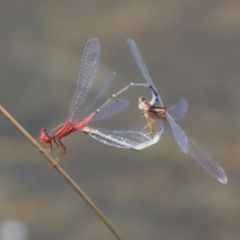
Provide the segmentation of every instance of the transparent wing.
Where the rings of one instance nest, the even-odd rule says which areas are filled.
[[[200,165],[212,176],[222,183],[225,184],[227,183],[227,177],[224,171],[216,161],[214,160],[204,151],[194,142],[190,139],[188,139],[188,147],[189,152]]]
[[[160,139],[165,129],[165,125],[162,125],[156,133],[154,137],[142,130],[141,131],[135,130],[126,130],[104,129],[98,129],[87,127],[83,127],[82,131],[88,134],[95,139],[106,144],[116,147],[129,149],[136,150],[141,150],[151,146],[159,142]]]
[[[79,122],[79,118],[80,120],[82,116],[90,110],[90,109],[99,99],[102,95],[112,82],[116,74],[115,72],[111,74],[111,75],[99,90],[97,93],[90,101],[81,112],[76,118],[77,119],[73,121],[75,122]]]
[[[186,153],[188,152],[188,138],[184,131],[176,124],[172,117],[168,114],[168,122],[169,122],[174,136],[178,144],[182,150]]]
[[[94,38],[90,40],[89,40],[86,45],[84,51],[81,63],[81,65],[77,81],[77,84],[75,92],[70,106],[70,110],[68,118],[68,121],[72,121],[74,117],[75,114],[79,108],[86,98],[94,82],[97,72],[99,64],[100,52],[100,45],[98,39]]]
[[[121,99],[117,99],[112,101],[111,102],[102,108],[100,108],[98,113],[96,113],[95,117],[93,117],[91,121],[100,120],[107,118],[116,114],[120,112],[124,109],[129,105],[129,102],[127,100]]]
[[[127,42],[137,64],[146,82],[150,84],[155,90],[158,94],[158,101],[159,101],[161,106],[163,106],[163,104],[159,93],[158,93],[156,88],[151,78],[145,63],[137,46],[133,40],[129,38],[128,40],[127,38]]]
[[[133,149],[137,146],[143,144],[147,142],[152,141],[152,137],[147,133],[143,131],[133,130],[125,130],[105,129],[100,129],[102,128],[96,129],[94,129],[86,128],[91,130],[87,131],[83,130],[95,139],[106,144],[116,147],[129,149]]]
[[[178,121],[182,120],[185,116],[188,108],[188,104],[186,99],[184,98],[180,100],[177,103],[172,106],[167,110],[168,114],[172,115],[170,116],[175,120],[173,121]]]

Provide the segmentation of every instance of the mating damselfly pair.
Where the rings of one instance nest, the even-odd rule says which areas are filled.
[[[127,42],[146,83],[130,83],[119,91],[111,96],[103,105],[94,111],[89,113],[90,110],[99,99],[114,79],[115,72],[113,72],[97,93],[81,111],[80,107],[86,99],[95,80],[100,60],[100,45],[98,39],[94,38],[87,42],[84,51],[82,59],[75,92],[71,104],[67,121],[61,124],[52,130],[48,132],[45,127],[40,130],[40,135],[39,140],[50,144],[50,148],[45,151],[49,152],[56,148],[60,147],[62,151],[61,155],[55,159],[56,163],[63,157],[67,149],[61,139],[73,132],[80,130],[97,140],[106,144],[116,147],[135,150],[141,150],[158,143],[168,123],[171,127],[174,136],[178,144],[183,151],[192,155],[197,162],[211,175],[222,183],[227,183],[227,177],[224,171],[215,160],[214,160],[193,141],[189,138],[176,122],[184,118],[187,111],[188,105],[186,100],[182,99],[170,108],[166,109],[163,104],[160,95],[155,86],[152,80],[142,57],[135,43],[132,39],[128,39]],[[141,113],[146,119],[147,125],[139,130],[129,130],[94,128],[87,125],[92,121],[101,120],[117,114],[126,108],[129,103],[127,100],[117,98],[122,92],[135,87],[142,87],[149,88],[152,94],[152,98],[149,102],[145,96],[139,97],[139,102],[138,107]],[[159,128],[153,135],[153,125],[158,120],[162,122]],[[146,131],[149,126],[149,132]]]

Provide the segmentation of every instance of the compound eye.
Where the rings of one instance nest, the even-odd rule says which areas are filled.
[[[147,97],[142,97],[142,101],[145,103],[148,103],[147,99],[145,98]]]
[[[139,102],[142,102],[147,103],[147,101],[146,97],[142,96],[140,97],[139,98]]]
[[[42,128],[40,131],[40,137],[39,137],[41,141],[45,142],[46,143],[50,143],[52,141],[52,137],[50,136],[49,135],[46,129],[47,128]]]

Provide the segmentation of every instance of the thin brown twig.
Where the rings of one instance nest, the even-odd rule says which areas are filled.
[[[9,113],[0,105],[0,112],[18,129],[34,146],[59,173],[69,184],[77,193],[86,203],[95,213],[99,218],[106,226],[118,240],[122,240],[118,234],[104,215],[83,191],[61,167],[57,164],[54,160],[37,142]]]

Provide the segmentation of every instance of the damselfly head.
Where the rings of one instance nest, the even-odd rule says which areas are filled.
[[[39,137],[40,141],[42,141],[46,143],[50,143],[52,140],[52,138],[48,133],[46,129],[47,128],[43,128],[40,130],[40,134]]]
[[[142,96],[140,98],[139,96],[138,103],[138,108],[141,110],[149,110],[150,106],[151,107],[146,97]]]

